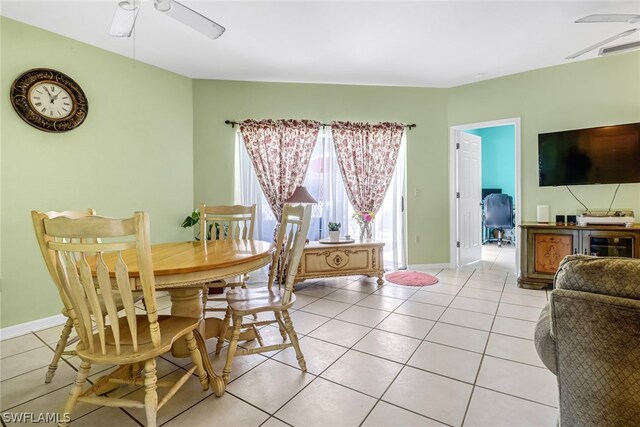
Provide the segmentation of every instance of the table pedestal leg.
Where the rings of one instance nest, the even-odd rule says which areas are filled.
[[[202,316],[203,311],[202,298],[202,288],[185,288],[183,289],[173,289],[169,290],[170,297],[172,302],[171,309],[171,314],[175,316],[198,318]],[[172,355],[176,357],[183,358],[190,357],[190,353],[187,347],[185,340],[182,338],[175,341],[172,348]],[[204,323],[199,326],[199,332],[206,337]]]

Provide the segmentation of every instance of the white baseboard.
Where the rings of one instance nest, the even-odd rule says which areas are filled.
[[[420,264],[408,265],[408,269],[411,270],[416,270],[421,269],[419,270],[430,269],[438,269],[451,268],[451,264],[447,263],[438,263],[436,264]]]
[[[24,335],[30,332],[38,331],[66,323],[67,316],[60,314],[49,317],[35,320],[11,326],[0,329],[0,341]]]

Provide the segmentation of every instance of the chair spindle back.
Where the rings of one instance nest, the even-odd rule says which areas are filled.
[[[130,278],[127,262],[137,260],[141,284],[145,301],[150,339],[155,348],[159,346],[161,337],[158,320],[149,234],[149,219],[145,212],[136,212],[132,218],[116,219],[97,216],[77,217],[58,216],[51,218],[45,213],[32,211],[36,235],[41,234],[45,249],[53,262],[60,293],[72,307],[70,314],[81,341],[91,353],[98,352],[106,356],[107,333],[110,329],[116,349],[116,355],[120,355],[122,345],[131,345],[134,352],[138,351],[138,323],[134,305],[135,278]],[[120,318],[114,295],[119,294],[125,314]],[[95,344],[92,321],[96,323],[99,343]],[[121,326],[128,326],[128,336],[121,336]],[[103,301],[101,306],[97,292],[98,288]]]
[[[203,203],[200,207],[200,238],[202,241],[207,240],[233,240],[235,239],[248,240],[253,240],[256,205],[246,206],[239,205],[229,206],[208,206]]]
[[[284,283],[285,291],[282,300],[283,305],[289,303],[293,289],[294,281],[302,255],[310,226],[311,212],[312,207],[309,205],[297,205],[285,204],[283,209],[282,216],[277,236],[275,250],[270,268],[268,285],[269,289],[273,289],[273,284],[277,283],[280,288]]]

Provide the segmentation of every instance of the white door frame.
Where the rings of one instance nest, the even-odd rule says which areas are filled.
[[[521,222],[521,119],[518,117],[451,126],[450,128],[449,151],[449,210],[450,214],[449,218],[450,228],[450,268],[458,268],[458,256],[459,252],[456,246],[457,236],[457,215],[455,191],[457,184],[458,173],[456,163],[456,150],[455,146],[458,133],[473,129],[493,127],[507,125],[511,124],[515,125],[515,214],[516,251],[515,272],[519,271],[520,257],[521,249],[523,242],[519,241],[518,228]]]

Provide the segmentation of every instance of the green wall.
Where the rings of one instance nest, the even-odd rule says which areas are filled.
[[[95,208],[99,213],[109,216],[130,216],[134,210],[145,210],[150,214],[152,238],[154,242],[187,239],[192,234],[178,227],[193,205],[193,141],[191,80],[6,18],[1,18],[1,36],[0,100],[1,106],[1,188],[2,306],[0,310],[0,326],[4,327],[57,314],[61,308],[59,297],[47,272],[35,240],[30,217],[30,210],[54,210]],[[9,91],[12,81],[23,72],[34,67],[49,67],[69,74],[83,89],[89,101],[89,111],[86,121],[77,129],[61,134],[46,133],[29,126],[16,115],[9,101]]]
[[[193,85],[194,107],[194,161],[195,203],[233,203],[233,170],[235,130],[224,124],[225,119],[235,120],[275,118],[305,118],[328,122],[332,120],[376,121],[399,121],[418,125],[407,133],[407,165],[408,257],[411,264],[448,262],[448,185],[447,142],[446,89],[272,83],[196,80]],[[419,243],[414,240],[417,234]]]
[[[551,217],[557,214],[574,214],[581,206],[569,193],[565,187],[538,187],[538,168],[537,137],[538,133],[634,122],[640,122],[640,52],[631,52],[527,72],[450,89],[448,93],[448,118],[449,126],[516,117],[521,117],[522,200],[522,220],[527,221],[536,221],[536,204],[549,204]],[[608,208],[615,190],[615,185],[571,186],[575,194],[590,208]],[[640,184],[622,184],[613,207],[632,208],[640,217]]]

